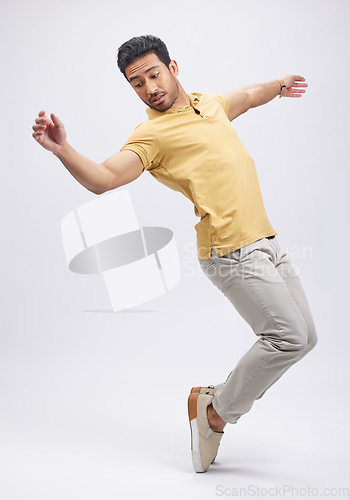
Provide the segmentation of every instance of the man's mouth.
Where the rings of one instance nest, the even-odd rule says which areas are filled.
[[[152,104],[155,105],[161,104],[164,100],[165,98],[165,94],[163,93],[152,98],[151,101]]]

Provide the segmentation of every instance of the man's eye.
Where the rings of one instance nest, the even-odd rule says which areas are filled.
[[[142,86],[142,84],[141,83],[137,83],[136,85],[135,83],[135,87],[139,87],[138,88]]]
[[[156,78],[159,74],[159,72],[157,73],[152,76],[152,78]]]

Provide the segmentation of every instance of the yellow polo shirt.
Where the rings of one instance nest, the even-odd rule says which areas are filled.
[[[242,143],[228,118],[229,100],[224,95],[217,96],[207,93],[193,93],[188,95],[191,104],[181,109],[169,109],[163,112],[147,108],[149,120],[140,124],[134,131],[121,149],[131,150],[138,154],[146,170],[156,179],[173,190],[181,192],[194,203],[194,213],[201,220],[196,224],[198,256],[199,260],[210,259],[212,247],[218,256],[222,256],[262,238],[276,234],[269,221],[264,207],[255,166],[253,160]]]

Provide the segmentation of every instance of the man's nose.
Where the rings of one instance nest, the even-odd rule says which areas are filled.
[[[147,92],[150,96],[156,93],[158,89],[157,85],[153,82],[149,82],[148,84],[147,82]]]

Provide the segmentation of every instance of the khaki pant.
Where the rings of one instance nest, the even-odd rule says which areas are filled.
[[[313,320],[300,280],[286,253],[280,247],[276,237],[264,238],[219,258],[212,248],[210,259],[199,261],[203,272],[212,282],[230,301],[239,313],[248,323],[259,338],[238,363],[225,382],[215,386],[213,402],[213,407],[225,422],[234,423],[251,408],[255,400],[261,398],[267,389],[279,379],[288,368],[298,361],[316,345],[317,337]]]

